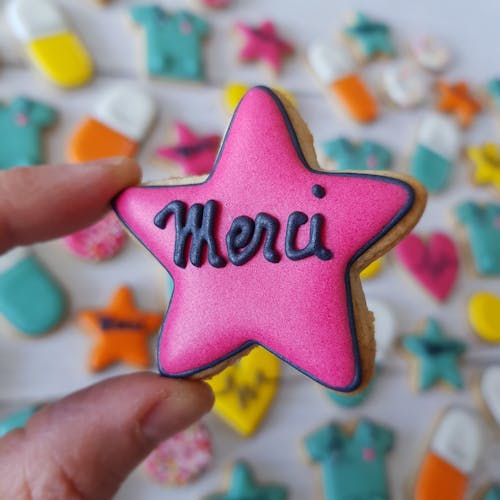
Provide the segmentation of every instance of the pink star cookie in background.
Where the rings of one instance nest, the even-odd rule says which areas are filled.
[[[166,486],[182,486],[193,482],[199,477],[212,465],[213,457],[212,438],[207,428],[203,423],[199,422],[161,443],[143,462],[143,468],[148,477],[157,483]]]
[[[253,346],[261,345],[312,378],[332,389],[349,392],[366,385],[373,374],[374,358],[373,322],[365,304],[359,277],[360,271],[405,236],[419,219],[425,205],[425,191],[417,181],[401,175],[321,171],[316,159],[311,136],[296,110],[267,87],[255,87],[244,96],[233,117],[211,175],[200,183],[200,178],[157,186],[132,187],[122,192],[113,201],[114,208],[127,227],[169,272],[176,285],[160,335],[158,360],[161,373],[173,377],[205,377],[213,375]]]
[[[232,0],[201,0],[201,4],[202,3],[204,7],[220,9],[218,8],[225,8],[231,5]]]
[[[63,242],[74,255],[84,260],[99,262],[111,258],[120,252],[124,246],[127,240],[127,236],[115,214],[110,213],[97,223],[89,227],[75,233],[69,235],[63,238]]]
[[[243,45],[239,53],[239,57],[241,61],[246,62],[260,60],[267,64],[275,73],[279,73],[282,67],[283,60],[294,53],[294,48],[290,43],[279,37],[275,26],[271,21],[266,21],[256,28],[244,23],[237,23],[235,27],[238,33],[242,34],[243,40]]]
[[[156,150],[156,156],[161,159],[169,161],[180,165],[186,175],[200,175],[209,173],[213,166],[221,140],[221,136],[216,134],[198,136],[183,123],[178,122],[174,124],[176,139],[177,143],[171,146],[162,147]]]

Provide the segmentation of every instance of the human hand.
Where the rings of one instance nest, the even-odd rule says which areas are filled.
[[[110,379],[78,392],[45,407],[32,417],[24,429],[13,431],[0,440],[0,498],[44,500],[77,499],[99,500],[111,498],[127,476],[160,442],[196,421],[212,407],[213,395],[208,386],[201,382],[166,379],[152,373],[139,373]],[[0,172],[0,254],[17,245],[24,245],[61,236],[92,224],[109,209],[110,199],[121,190],[140,181],[140,169],[133,161],[116,159],[89,165],[46,166]]]

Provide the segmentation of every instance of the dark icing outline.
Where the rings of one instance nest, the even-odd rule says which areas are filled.
[[[157,363],[160,374],[172,378],[185,378],[209,370],[231,358],[235,357],[247,349],[254,346],[261,346],[297,370],[323,386],[338,392],[353,392],[360,386],[362,370],[354,317],[350,278],[350,270],[353,264],[370,248],[382,238],[404,218],[414,205],[415,197],[415,192],[412,186],[401,179],[381,175],[360,172],[324,171],[311,168],[308,164],[300,146],[300,143],[284,105],[279,98],[270,88],[263,86],[255,86],[251,90],[259,89],[271,97],[279,109],[298,157],[305,169],[316,175],[352,177],[374,179],[380,182],[386,182],[399,185],[408,192],[408,201],[379,234],[370,240],[357,251],[347,264],[345,271],[344,280],[352,347],[355,366],[355,373],[352,383],[345,387],[333,387],[292,363],[281,355],[269,349],[261,343],[250,340],[242,344],[239,348],[212,362],[199,368],[176,374],[170,374],[162,370],[159,357],[160,353],[160,344],[163,333],[163,328],[169,313],[170,305],[166,312],[157,341]],[[147,246],[134,232],[122,218],[116,207],[116,201],[120,193],[112,199],[111,204],[118,217],[125,226],[145,248],[165,269],[172,279],[173,285],[172,296],[175,292],[175,282],[168,270],[156,257]],[[204,181],[198,185],[204,184],[210,180],[223,153],[226,139],[230,135],[232,125],[242,101],[241,100],[234,112],[230,123],[224,137],[212,170]],[[141,186],[142,189],[156,189],[160,187],[193,187],[197,184],[178,184],[174,186],[161,186],[157,185]]]

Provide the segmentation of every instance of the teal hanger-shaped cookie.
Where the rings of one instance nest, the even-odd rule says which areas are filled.
[[[402,337],[401,342],[402,346],[416,361],[416,373],[414,377],[416,389],[420,391],[430,389],[440,382],[458,390],[464,387],[463,379],[460,368],[460,360],[466,350],[466,343],[446,336],[437,321],[433,319],[428,319],[424,331],[420,334],[412,334]]]
[[[287,491],[285,487],[275,484],[259,484],[255,479],[250,468],[246,463],[240,461],[235,463],[232,469],[230,484],[226,493],[219,493],[205,497],[204,500],[285,500],[287,496]]]
[[[324,152],[327,157],[334,162],[336,168],[340,170],[386,170],[390,168],[392,161],[392,154],[385,146],[373,141],[365,140],[358,143],[353,142],[343,137],[340,137],[329,141],[324,144]]]
[[[344,29],[344,35],[351,41],[356,44],[362,58],[368,60],[380,56],[387,56],[391,57],[395,55],[396,51],[391,35],[389,27],[385,24],[374,20],[362,13],[357,13],[352,24]]]
[[[66,309],[65,295],[57,283],[37,259],[36,256],[23,248],[17,248],[0,257],[0,312],[15,330],[30,337],[36,337],[52,331],[62,319]]]

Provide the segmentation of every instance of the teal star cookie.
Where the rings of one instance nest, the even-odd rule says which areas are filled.
[[[274,484],[268,484],[262,485],[257,483],[254,478],[250,468],[245,462],[236,462],[232,469],[230,485],[228,491],[224,493],[217,493],[204,498],[204,500],[285,500],[287,495],[286,487]]]
[[[466,352],[466,343],[446,337],[443,331],[435,319],[429,319],[426,324],[426,328],[422,334],[413,334],[402,337],[402,347],[412,355],[416,357],[419,365],[418,370],[418,390],[424,390],[429,389],[439,382],[444,382],[456,389],[462,389],[464,384],[459,365],[460,358]]]
[[[389,27],[383,23],[374,21],[362,13],[358,13],[354,21],[351,25],[344,29],[345,36],[357,44],[363,57],[368,59],[380,55],[394,56],[396,51],[391,36]]]

